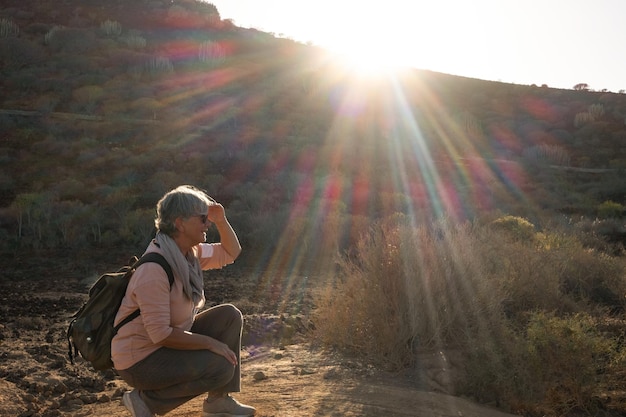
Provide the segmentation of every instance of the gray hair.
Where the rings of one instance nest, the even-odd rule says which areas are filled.
[[[175,222],[177,218],[181,217],[186,218],[196,215],[206,214],[208,210],[208,206],[216,202],[203,191],[191,185],[182,185],[165,194],[158,202],[156,209],[157,215],[155,221],[155,225],[157,230],[171,236],[176,232]]]

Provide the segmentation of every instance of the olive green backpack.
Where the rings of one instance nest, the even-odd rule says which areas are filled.
[[[89,290],[89,297],[80,309],[73,315],[68,327],[67,334],[70,362],[74,365],[74,359],[80,353],[81,357],[90,362],[96,370],[106,370],[113,367],[111,356],[111,341],[121,327],[140,315],[140,309],[136,310],[114,327],[114,320],[125,294],[129,281],[137,267],[143,263],[152,262],[157,263],[163,267],[167,274],[171,288],[174,281],[172,269],[163,256],[157,253],[152,252],[144,255],[139,259],[134,256],[129,265],[121,268],[116,272],[102,274]]]

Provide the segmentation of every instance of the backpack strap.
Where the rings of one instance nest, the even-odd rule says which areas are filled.
[[[174,276],[171,267],[164,257],[160,254],[155,252],[150,252],[145,254],[137,261],[131,266],[131,270],[135,270],[142,264],[151,262],[159,264],[165,271],[168,277],[169,282],[170,286],[170,291],[174,281]],[[133,320],[140,315],[140,310],[138,309],[132,313],[124,319],[116,326],[114,328],[114,334],[116,334],[121,327]]]
[[[168,276],[170,287],[170,289],[174,282],[174,277],[173,272],[171,267],[164,257],[164,256],[156,252],[150,252],[143,255],[132,267],[133,269],[137,269],[141,264],[150,262],[157,263],[164,269]]]

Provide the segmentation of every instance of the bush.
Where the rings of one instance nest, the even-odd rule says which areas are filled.
[[[577,238],[584,247],[605,253],[616,254],[624,254],[624,246],[619,242],[611,243],[612,240],[616,241],[618,237],[626,235],[626,224],[619,219],[612,218],[606,219],[594,219],[582,218],[577,222],[573,224]]]
[[[592,317],[584,313],[560,318],[549,313],[537,312],[532,315],[526,331],[526,341],[528,349],[528,360],[524,365],[528,369],[527,374],[532,376],[533,396],[527,400],[535,400],[538,411],[544,414],[563,415],[572,410],[584,410],[593,415],[598,411],[596,402],[593,397],[602,379],[602,375],[599,371],[604,369],[616,355],[616,347],[613,340],[605,338],[598,330],[598,326]]]
[[[407,217],[397,216],[374,226],[370,234],[360,241],[353,256],[339,260],[340,274],[335,283],[327,288],[320,297],[316,320],[318,329],[316,333],[323,342],[340,347],[391,367],[399,367],[413,362],[413,351],[418,347],[463,346],[469,333],[489,333],[503,317],[500,307],[504,296],[490,278],[489,265],[481,264],[479,233],[475,234],[471,225],[467,224],[454,228],[445,221],[430,229],[425,227],[413,228]]]
[[[598,218],[603,219],[614,218],[618,218],[623,216],[626,211],[626,207],[619,203],[610,200],[602,202],[597,208]]]
[[[534,241],[535,237],[535,226],[530,222],[528,220],[521,217],[507,215],[499,218],[493,221],[492,225],[496,228],[510,235],[514,239],[519,240]]]
[[[563,415],[570,409],[595,410],[599,384],[609,386],[605,370],[623,362],[625,354],[617,345],[615,333],[601,331],[593,314],[604,315],[608,307],[621,309],[626,288],[624,261],[584,247],[574,235],[551,231],[537,232],[532,224],[522,218],[506,216],[485,225],[474,223],[455,224],[445,221],[417,227],[405,216],[395,216],[375,224],[353,251],[339,258],[337,275],[316,297],[315,336],[322,344],[335,347],[375,364],[397,369],[413,364],[418,350],[426,349],[453,349],[464,358],[465,377],[457,381],[464,394],[485,402],[494,402],[515,412],[552,416]],[[624,388],[624,382],[611,381],[617,387]]]
[[[616,258],[580,247],[576,250],[564,251],[560,257],[555,257],[554,262],[557,269],[562,293],[561,297],[569,297],[573,300],[608,308],[617,311],[623,310],[626,292],[623,263]]]
[[[604,336],[594,318],[584,313],[559,317],[551,313],[535,312],[530,314],[524,329],[518,332],[502,332],[497,339],[481,340],[469,347],[466,354],[467,376],[462,387],[465,393],[482,402],[497,402],[502,407],[521,415],[564,416],[573,411],[578,412],[584,411],[586,415],[596,415],[599,410],[598,394],[612,382],[604,371],[613,364],[620,363],[621,354],[614,340]]]

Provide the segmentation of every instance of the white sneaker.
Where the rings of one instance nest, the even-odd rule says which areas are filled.
[[[133,417],[156,417],[141,398],[137,389],[129,392],[125,392],[122,397],[122,402],[125,407],[129,410]]]
[[[254,407],[242,404],[229,395],[209,400],[208,399],[203,402],[203,410],[202,417],[246,417],[253,416],[256,411]]]

